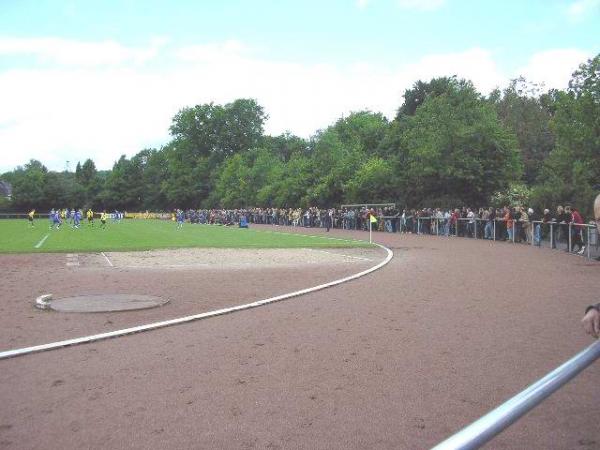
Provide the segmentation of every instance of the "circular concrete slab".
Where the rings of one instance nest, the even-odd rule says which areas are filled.
[[[126,311],[144,309],[156,307],[166,304],[169,300],[154,296],[129,294],[102,294],[98,295],[87,295],[70,297],[52,300],[50,303],[50,308],[56,311],[63,312],[107,312]]]

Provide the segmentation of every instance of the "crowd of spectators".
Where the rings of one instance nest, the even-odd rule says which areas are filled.
[[[543,239],[548,239],[555,248],[559,242],[569,243],[571,250],[583,254],[585,250],[586,226],[582,216],[576,208],[558,206],[554,213],[547,209],[540,213],[531,208],[507,206],[503,208],[486,208],[472,209],[467,207],[451,210],[430,209],[403,211],[400,220],[400,231],[407,232],[476,238],[539,245]]]
[[[584,220],[576,208],[559,206],[552,212],[546,208],[542,213],[526,207],[482,208],[477,209],[466,207],[451,209],[429,208],[400,210],[392,206],[381,208],[364,207],[326,209],[314,207],[306,208],[266,208],[191,210],[186,212],[187,219],[192,223],[201,223],[227,225],[237,225],[243,216],[249,224],[261,224],[287,226],[333,228],[352,230],[369,230],[370,214],[379,220],[372,226],[375,231],[442,235],[506,241],[539,245],[544,238],[550,240],[555,248],[559,242],[570,243],[571,251],[583,253],[587,236]]]

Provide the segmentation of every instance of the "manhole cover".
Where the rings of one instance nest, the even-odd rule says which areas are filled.
[[[50,308],[56,311],[63,312],[107,312],[124,311],[144,309],[156,307],[166,304],[169,300],[154,296],[129,294],[102,294],[98,295],[86,295],[63,298],[52,300],[49,304]]]

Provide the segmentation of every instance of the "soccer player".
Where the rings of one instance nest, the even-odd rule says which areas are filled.
[[[81,211],[78,209],[77,210],[73,210],[72,214],[73,218],[73,228],[79,228],[81,219],[82,217]]]
[[[94,214],[90,207],[86,213],[86,214],[88,222],[88,226],[94,227]]]
[[[180,229],[183,227],[184,219],[185,216],[183,211],[178,209],[177,212],[177,228]]]
[[[32,209],[28,214],[28,220],[31,228],[35,227],[34,226],[34,221],[35,209]]]
[[[105,229],[106,227],[107,214],[105,210],[101,213],[100,222],[101,220],[101,224],[100,228]]]
[[[61,218],[61,214],[57,209],[54,214],[52,218],[52,224],[49,229],[53,229],[55,226],[57,230],[60,230],[61,222],[62,224]]]
[[[53,220],[55,212],[54,208],[52,208],[48,215],[49,223],[49,228],[52,228],[53,222]]]

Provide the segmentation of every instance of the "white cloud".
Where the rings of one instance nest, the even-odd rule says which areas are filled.
[[[516,76],[522,75],[529,81],[535,82],[539,84],[543,84],[546,89],[556,88],[561,89],[566,88],[573,72],[577,69],[579,65],[586,62],[592,55],[588,52],[577,49],[556,49],[535,53],[530,59],[528,63],[517,71]]]
[[[152,41],[150,46],[142,48],[134,48],[126,47],[114,41],[90,42],[70,40],[52,37],[36,38],[22,38],[0,37],[0,55],[8,56],[15,55],[31,55],[37,57],[39,62],[67,65],[87,65],[92,66],[121,64],[126,62],[143,63],[155,57],[159,48],[164,44],[164,40],[158,39]]]
[[[455,75],[470,79],[484,94],[521,73],[544,82],[550,87],[565,87],[571,71],[589,55],[575,50],[557,50],[536,54],[522,71],[516,74],[502,73],[489,50],[477,48],[449,54],[428,55],[416,61],[394,67],[360,63],[349,65],[295,63],[257,58],[238,40],[173,49],[173,55],[167,55],[164,64],[160,54],[156,65],[142,67],[132,64],[93,66],[83,61],[81,66],[64,66],[0,71],[0,173],[34,158],[40,159],[52,169],[63,169],[67,159],[72,165],[91,156],[100,168],[109,168],[122,152],[131,156],[147,146],[158,147],[169,140],[168,131],[172,116],[182,107],[208,102],[225,103],[241,97],[255,98],[271,117],[266,125],[267,133],[278,134],[287,130],[306,137],[352,111],[368,109],[393,117],[402,100],[403,91],[419,79],[427,80],[436,76]],[[175,56],[176,64],[169,64],[171,56]]]
[[[363,9],[367,7],[369,3],[369,0],[356,0],[356,4],[358,8]]]
[[[596,13],[600,13],[600,0],[576,0],[568,6],[567,11],[569,18],[574,21],[580,21],[589,15]]]
[[[446,2],[446,0],[397,0],[397,4],[403,9],[407,9],[421,11],[433,11],[438,9],[442,7]]]

